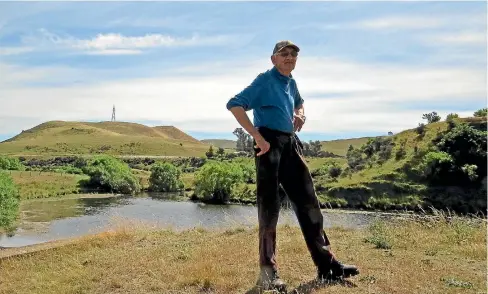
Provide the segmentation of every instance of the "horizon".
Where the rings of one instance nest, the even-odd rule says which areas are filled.
[[[422,114],[435,111],[443,118],[452,111],[463,117],[472,116],[473,112],[486,106],[487,28],[487,3],[476,2],[244,2],[144,2],[138,3],[116,2],[68,2],[0,2],[0,71],[7,73],[0,82],[0,142],[47,121],[109,121],[115,104],[117,121],[132,122],[150,126],[171,125],[198,139],[234,139],[233,130],[240,127],[225,105],[230,98],[249,85],[258,74],[271,68],[269,57],[277,40],[290,39],[301,47],[294,75],[305,103],[307,122],[298,136],[304,140],[329,140],[379,136],[414,128],[423,121]],[[293,19],[285,24],[282,19]]]

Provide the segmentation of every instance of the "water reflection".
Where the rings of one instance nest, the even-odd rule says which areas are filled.
[[[254,206],[232,205],[208,205],[186,201],[177,201],[185,198],[179,193],[151,193],[135,197],[122,196],[114,197],[95,197],[91,196],[67,199],[42,199],[23,203],[21,207],[21,224],[12,236],[0,235],[0,247],[24,246],[43,242],[95,233],[120,224],[138,225],[142,224],[179,230],[196,227],[213,228],[223,228],[237,226],[257,226],[257,211]],[[375,216],[369,215],[331,212],[324,214],[324,227],[339,226],[356,228],[367,225]],[[298,225],[297,220],[291,208],[282,208],[280,215],[279,223]]]

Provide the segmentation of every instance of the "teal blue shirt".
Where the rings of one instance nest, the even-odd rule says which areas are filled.
[[[226,105],[227,109],[237,106],[243,107],[245,111],[253,110],[253,123],[255,127],[264,127],[289,133],[293,133],[293,119],[294,109],[298,108],[303,102],[294,79],[291,75],[288,77],[283,75],[274,67],[258,75],[251,84],[235,96],[230,99]]]

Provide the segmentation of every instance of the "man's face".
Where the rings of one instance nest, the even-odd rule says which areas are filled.
[[[291,47],[285,47],[271,57],[273,63],[277,68],[280,72],[291,73],[292,70],[294,70],[296,63],[297,59],[297,55],[298,55],[295,49]]]

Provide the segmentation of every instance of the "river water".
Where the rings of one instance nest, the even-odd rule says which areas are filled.
[[[128,196],[98,195],[79,195],[70,198],[42,199],[23,202],[21,206],[21,223],[12,235],[0,234],[0,247],[16,247],[30,245],[100,232],[119,226],[137,226],[141,225],[179,230],[201,227],[207,229],[224,228],[239,226],[257,226],[257,210],[255,206],[237,205],[208,205],[186,201],[181,201],[181,197],[177,194],[171,193],[147,193],[136,197]],[[328,210],[324,212],[324,228],[339,226],[349,228],[360,228],[367,225],[378,216],[373,214],[355,213]],[[283,207],[280,214],[279,224],[299,225],[292,209],[288,207]]]

